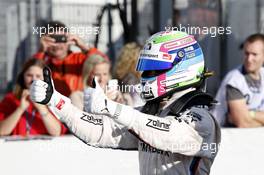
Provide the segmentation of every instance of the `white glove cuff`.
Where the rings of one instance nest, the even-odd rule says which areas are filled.
[[[111,116],[109,116],[115,120],[115,121],[124,126],[130,128],[132,125],[134,121],[134,109],[128,106],[120,104],[110,100],[106,101],[110,104],[107,105]]]
[[[62,110],[62,108],[63,108],[67,105],[65,104],[70,104],[71,102],[71,100],[58,92],[55,89],[54,92],[49,103],[47,104],[50,106],[54,107],[58,110]]]
[[[63,116],[67,116],[67,115],[69,112],[69,110],[67,110],[72,108],[69,108],[70,103],[71,105],[71,100],[68,98],[64,96],[55,90],[49,103],[48,104],[48,105],[50,109],[55,115],[59,120],[64,121]]]

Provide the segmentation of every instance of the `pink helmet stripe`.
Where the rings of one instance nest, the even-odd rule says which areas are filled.
[[[166,78],[166,74],[165,73],[160,75],[157,77],[157,85],[158,89],[157,90],[158,96],[162,96],[161,95],[165,94],[166,90],[165,89],[165,84],[162,84],[163,80],[167,79]]]

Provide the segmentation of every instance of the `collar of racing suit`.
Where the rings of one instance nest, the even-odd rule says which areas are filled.
[[[174,102],[184,95],[192,91],[197,90],[194,88],[190,88],[183,90],[173,94],[170,98],[161,102],[160,103],[159,110],[163,110],[169,106]]]
[[[148,114],[154,115],[158,115],[165,112],[171,104],[184,95],[190,92],[195,90],[195,88],[190,88],[183,90],[173,94],[173,95],[167,98],[163,98],[162,101],[148,101],[144,106],[141,111],[142,112]]]

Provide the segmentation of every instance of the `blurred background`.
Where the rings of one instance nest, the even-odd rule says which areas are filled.
[[[215,76],[209,80],[208,89],[212,94],[215,94],[221,80],[227,71],[241,63],[241,54],[240,45],[247,36],[253,33],[259,32],[263,32],[264,28],[263,19],[264,21],[264,0],[253,0],[249,1],[245,0],[95,0],[23,0],[0,0],[0,95],[0,99],[6,92],[11,90],[16,76],[25,60],[35,53],[39,47],[39,35],[33,34],[33,27],[41,26],[46,22],[52,20],[58,20],[63,22],[68,26],[99,27],[100,31],[100,35],[92,34],[85,37],[81,36],[86,42],[95,46],[107,54],[114,64],[118,50],[125,44],[130,41],[137,41],[142,44],[150,35],[167,27],[185,26],[216,27],[230,27],[231,33],[226,33],[215,36],[197,34],[196,37],[203,49],[207,63],[207,67],[215,72]]]
[[[50,20],[57,20],[65,23],[67,27],[99,29],[99,34],[93,33],[88,34],[83,31],[79,31],[80,36],[87,44],[96,47],[110,58],[111,63],[115,65],[120,49],[127,43],[134,41],[143,45],[145,40],[151,35],[159,31],[175,28],[187,30],[193,28],[202,31],[192,33],[201,46],[205,56],[207,69],[214,71],[215,75],[208,80],[208,90],[214,97],[223,78],[227,72],[242,63],[242,43],[251,34],[264,32],[264,0],[130,0],[0,0],[0,100],[13,89],[18,74],[21,70],[24,62],[37,52],[40,46],[40,35],[34,30],[46,25]],[[0,164],[4,164],[2,170],[3,174],[24,174],[38,171],[38,174],[88,174],[87,169],[93,174],[131,174],[138,174],[138,157],[136,152],[129,152],[125,154],[121,151],[113,152],[109,150],[88,147],[76,138],[70,135],[62,137],[50,138],[42,137],[34,142],[26,142],[35,138],[24,138],[19,142],[11,137],[0,139],[0,153],[1,157]],[[263,127],[252,129],[222,129],[222,140],[223,146],[212,168],[212,174],[216,175],[229,174],[262,174],[262,163],[261,156],[264,152],[263,147],[264,141],[260,138],[264,137]],[[71,50],[78,52],[80,48],[72,46]],[[34,170],[29,165],[33,162]],[[11,105],[7,102],[6,106]],[[59,167],[63,164],[63,168]]]

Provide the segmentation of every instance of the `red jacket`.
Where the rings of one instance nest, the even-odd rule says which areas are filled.
[[[45,135],[49,134],[43,122],[40,114],[34,107],[32,103],[30,103],[30,105],[27,110],[27,112],[24,112],[18,122],[16,126],[13,130],[11,134],[12,135],[21,135],[25,136],[27,133],[27,129],[26,125],[27,121],[30,126],[28,127],[30,136],[31,135]],[[0,103],[0,121],[4,120],[6,118],[16,110],[20,105],[20,100],[16,98],[14,94],[12,93],[8,93]],[[62,134],[66,133],[67,129],[65,128],[63,124],[61,124],[61,134]]]
[[[33,57],[38,59],[42,59],[45,60],[46,64],[50,67],[52,71],[52,75],[55,87],[57,91],[64,95],[68,97],[73,91],[83,90],[82,73],[82,69],[84,61],[89,57],[89,55],[97,53],[103,55],[102,53],[95,48],[93,48],[89,50],[87,54],[70,52],[66,58],[62,59],[58,59],[50,57],[46,55],[42,52],[36,53]]]

